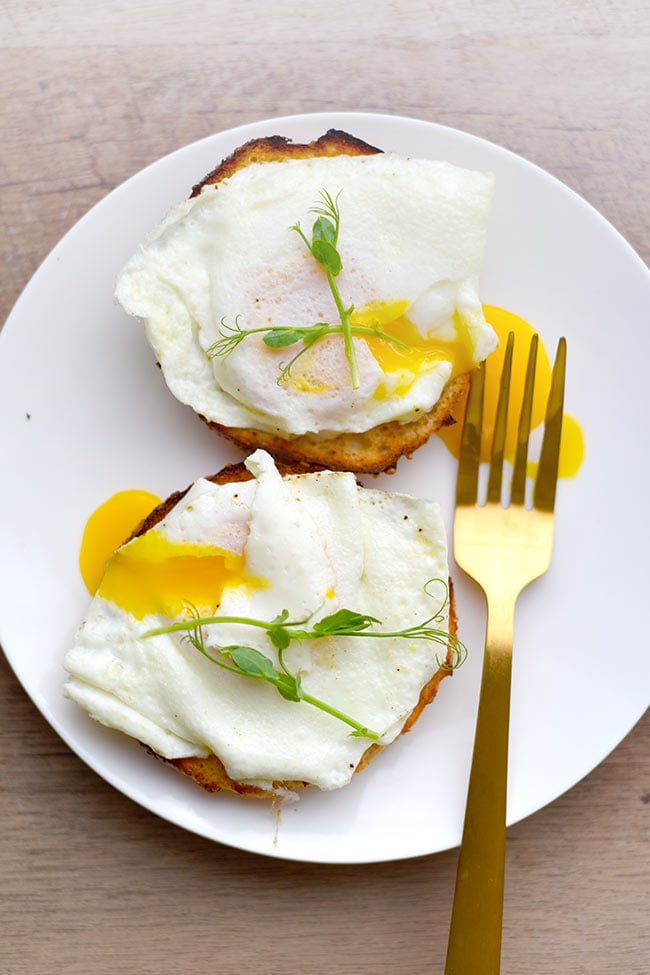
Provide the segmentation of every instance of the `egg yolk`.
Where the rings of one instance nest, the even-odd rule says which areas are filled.
[[[159,504],[161,499],[154,494],[143,490],[125,490],[112,495],[93,512],[87,522],[83,533],[79,557],[79,562],[82,578],[90,594],[95,595],[105,571],[107,563],[114,551],[127,540],[146,516]]]
[[[140,490],[129,490],[116,493],[97,508],[88,519],[83,533],[79,561],[82,577],[91,595],[97,594],[114,603],[139,620],[149,613],[157,613],[172,617],[181,616],[192,606],[202,615],[212,615],[220,601],[223,589],[228,584],[263,586],[265,581],[245,576],[244,557],[212,545],[173,540],[154,528],[124,544],[160,500],[156,495]]]
[[[201,615],[210,615],[218,607],[225,584],[243,581],[244,557],[210,545],[172,540],[156,529],[152,529],[116,551],[108,563],[107,569],[98,589],[98,595],[113,602],[136,618],[141,620],[147,613],[157,613],[172,617],[181,616],[191,607]]]
[[[375,301],[351,312],[350,323],[355,329],[380,330],[385,335],[355,332],[355,338],[363,339],[383,372],[389,379],[379,383],[374,395],[377,400],[405,393],[411,386],[417,376],[434,368],[442,361],[451,362],[452,376],[472,369],[472,350],[461,316],[455,313],[456,338],[450,341],[425,338],[405,314],[410,302],[400,299],[392,301]],[[325,338],[306,353],[291,376],[292,385],[303,392],[322,393],[332,388],[333,372],[327,370],[325,348],[329,339]],[[349,383],[349,375],[346,369],[344,382]]]
[[[505,451],[505,457],[513,463],[516,447],[517,423],[521,407],[530,342],[535,330],[527,321],[511,312],[495,306],[483,305],[484,315],[499,337],[499,347],[486,359],[483,418],[483,434],[481,446],[481,461],[488,461],[496,415],[500,380],[508,334],[512,331],[515,335]],[[561,478],[576,476],[584,457],[584,438],[579,424],[575,418],[564,412],[558,474]],[[531,424],[533,430],[542,423],[551,382],[551,366],[547,352],[540,337],[538,347]],[[466,401],[464,397],[456,406],[456,423],[437,432],[454,456],[458,457]],[[536,461],[528,460],[528,474],[533,474],[536,468]]]
[[[381,385],[377,393],[379,397],[407,391],[415,376],[431,369],[440,361],[452,361],[452,376],[471,368],[471,351],[465,339],[466,334],[459,316],[455,316],[457,338],[452,341],[441,341],[424,337],[417,328],[405,315],[409,303],[405,299],[389,302],[373,302],[353,312],[350,319],[352,325],[379,329],[396,341],[378,336],[364,336],[366,343],[382,370],[389,374],[402,373],[404,378],[388,390]]]

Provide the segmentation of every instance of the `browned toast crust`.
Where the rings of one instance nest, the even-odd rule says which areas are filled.
[[[291,463],[300,462],[336,470],[348,470],[360,473],[393,473],[401,456],[409,457],[439,429],[455,422],[454,408],[467,386],[470,374],[456,376],[447,384],[441,397],[431,411],[407,422],[391,421],[377,426],[364,433],[343,433],[332,436],[314,434],[286,437],[252,428],[231,427],[203,418],[206,424],[246,451],[262,447],[276,458]],[[236,171],[251,164],[322,156],[378,154],[382,151],[343,131],[331,129],[321,137],[309,143],[299,144],[280,136],[273,136],[252,140],[239,147],[193,188],[191,196],[197,196],[204,186],[214,184],[233,175]]]
[[[216,755],[175,759],[165,759],[153,752],[155,756],[193,779],[202,788],[211,793],[227,791],[251,798],[269,799],[310,784],[300,781],[273,781],[271,789],[264,789],[234,780],[228,775],[222,762]],[[453,652],[449,647],[445,658],[426,685],[422,688],[418,703],[406,721],[401,734],[408,733],[424,709],[434,698],[442,680],[453,672]],[[141,535],[159,523],[187,492],[189,487],[171,495],[155,508],[141,523],[131,537]],[[253,476],[243,464],[228,465],[217,473],[206,478],[213,482],[219,484],[249,480]],[[457,632],[457,621],[453,585],[449,578],[449,631],[453,637]],[[360,771],[387,746],[374,743],[366,749],[355,771]],[[310,465],[293,465],[277,464],[281,475],[314,472]]]
[[[255,163],[324,156],[349,155],[368,155],[380,153],[382,151],[340,130],[330,129],[324,135],[309,143],[294,143],[283,136],[271,136],[251,140],[238,148],[197,184],[192,189],[191,197],[197,196],[205,185],[213,184],[233,175],[238,170]]]
[[[314,434],[307,434],[288,439],[267,432],[244,428],[231,428],[206,420],[207,425],[217,430],[227,438],[248,451],[261,447],[278,459],[289,463],[298,462],[327,467],[332,470],[352,471],[356,473],[394,473],[400,456],[410,457],[414,451],[428,440],[433,433],[444,427],[455,423],[456,408],[469,386],[470,373],[464,373],[454,378],[444,387],[442,395],[432,410],[409,422],[390,421],[362,433],[344,433],[326,440]]]

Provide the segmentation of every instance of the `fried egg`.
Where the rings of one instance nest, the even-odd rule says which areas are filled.
[[[115,296],[128,313],[141,319],[173,395],[207,419],[228,427],[261,429],[285,438],[310,433],[329,435],[364,432],[391,420],[408,421],[433,408],[448,380],[483,360],[497,345],[496,335],[485,320],[478,295],[478,282],[494,185],[493,176],[447,164],[386,153],[366,156],[336,156],[253,163],[218,183],[204,186],[199,195],[175,206],[149,235],[118,277]],[[212,349],[228,329],[302,328],[321,323],[340,325],[340,316],[325,272],[294,228],[297,223],[310,237],[314,210],[324,190],[339,202],[340,230],[337,244],[343,267],[336,280],[344,308],[352,308],[351,325],[379,328],[397,341],[357,334],[353,340],[359,368],[359,388],[353,389],[342,334],[329,334],[305,351],[282,382],[277,377],[303,343],[286,348],[269,348],[260,330],[246,337],[229,355],[214,355]]]
[[[346,785],[371,741],[351,735],[349,725],[304,701],[286,701],[272,685],[224,670],[203,656],[181,631],[147,636],[149,630],[188,616],[189,612],[270,621],[285,609],[292,620],[316,620],[344,608],[376,617],[384,630],[400,630],[429,618],[444,606],[448,574],[446,538],[437,503],[360,487],[352,474],[327,472],[281,477],[268,453],[258,450],[245,461],[254,478],[240,483],[216,484],[200,478],[155,527],[116,549],[66,660],[66,694],[96,720],[137,739],[167,759],[218,755],[232,780],[269,788],[274,781],[305,781],[327,790]],[[420,692],[444,660],[446,649],[428,641],[394,637],[378,640],[339,636],[293,641],[285,652],[286,665],[301,676],[303,690],[376,731],[383,746],[396,738],[419,700]],[[264,630],[238,622],[220,622],[204,626],[206,646],[246,645],[258,649],[278,665],[277,652]],[[446,608],[439,627],[448,627]]]

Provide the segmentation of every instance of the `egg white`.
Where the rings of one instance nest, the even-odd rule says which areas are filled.
[[[353,390],[340,335],[316,344],[293,370],[299,380],[302,369],[321,378],[316,388],[292,381],[277,383],[279,369],[297,349],[270,350],[258,335],[247,338],[227,358],[207,354],[225,324],[251,328],[271,326],[307,326],[324,321],[337,325],[339,320],[326,277],[292,227],[298,222],[309,237],[315,216],[311,211],[323,189],[338,197],[341,219],[338,248],[344,265],[337,281],[344,304],[360,309],[372,302],[407,301],[407,316],[424,337],[454,340],[462,331],[474,362],[479,362],[496,346],[496,336],[484,318],[477,290],[494,182],[492,176],[429,160],[405,158],[388,153],[368,156],[337,156],[252,164],[174,208],[151,233],[118,277],[116,296],[127,312],[144,320],[147,333],[172,393],[204,417],[229,427],[251,427],[287,437],[308,433],[330,434],[365,431],[390,420],[407,421],[433,408],[451,374],[451,364],[444,360],[423,372],[409,375],[407,384],[384,372],[362,338],[354,339],[361,376],[360,389]],[[389,390],[399,385],[399,394],[377,396],[382,384]]]
[[[344,607],[378,617],[386,629],[400,629],[428,618],[440,607],[422,588],[429,579],[447,580],[447,546],[437,503],[358,487],[352,474],[326,472],[281,478],[268,454],[259,450],[246,461],[255,479],[238,485],[216,485],[201,479],[156,528],[174,540],[195,540],[204,531],[210,539],[232,537],[231,526],[241,524],[241,506],[249,513],[245,543],[246,573],[267,581],[259,589],[235,582],[225,588],[218,612],[269,620],[286,608],[292,619],[316,618]],[[133,736],[167,759],[218,754],[232,779],[258,784],[299,779],[330,790],[347,784],[370,741],[350,735],[350,727],[308,704],[285,701],[271,685],[227,672],[207,660],[179,633],[143,638],[144,632],[169,621],[155,612],[139,619],[99,594],[94,599],[66,659],[66,694],[98,721]],[[396,738],[444,654],[444,648],[421,640],[336,638],[292,643],[285,656],[289,667],[301,672],[304,689],[379,732],[384,745]],[[275,659],[275,650],[262,630],[237,624],[214,624],[206,627],[206,645],[248,644]]]

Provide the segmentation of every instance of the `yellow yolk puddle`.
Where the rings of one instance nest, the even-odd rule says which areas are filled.
[[[528,322],[513,313],[495,306],[484,305],[484,315],[499,337],[499,347],[486,359],[483,436],[481,448],[481,461],[487,461],[494,428],[499,390],[499,384],[508,335],[512,330],[515,336],[505,455],[508,460],[514,461],[517,421],[520,410],[530,341],[535,330]],[[584,438],[578,421],[573,417],[564,413],[559,468],[559,477],[571,477],[576,475],[584,459]],[[540,337],[538,348],[531,428],[533,429],[542,423],[551,380],[551,367],[547,352]],[[458,458],[465,403],[464,399],[457,405],[456,417],[460,422],[439,431],[438,435],[445,443],[454,456]],[[533,474],[537,463],[531,460],[528,465],[528,473]]]
[[[159,613],[171,617],[181,616],[192,606],[201,615],[211,615],[219,604],[223,589],[227,583],[243,581],[244,557],[223,550],[215,546],[173,541],[154,528],[114,552],[98,590],[98,595],[113,602],[136,618],[141,620],[147,613]]]
[[[402,346],[378,336],[364,336],[369,348],[382,370],[389,374],[402,373],[404,377],[388,390],[382,383],[376,395],[380,398],[405,392],[410,386],[416,376],[433,368],[441,361],[452,361],[452,376],[471,368],[471,353],[463,338],[464,330],[460,321],[456,321],[458,339],[451,341],[439,341],[426,338],[404,314],[409,305],[405,299],[391,302],[373,302],[353,312],[350,319],[352,325],[378,328],[398,341]]]
[[[99,594],[140,620],[148,613],[157,613],[172,617],[184,615],[191,605],[203,616],[214,613],[226,584],[245,584],[262,587],[265,581],[245,576],[244,557],[212,545],[172,540],[155,528],[123,544],[161,500],[155,495],[140,489],[118,492],[97,508],[88,519],[82,538],[79,561],[82,577],[91,595]]]
[[[147,515],[159,504],[161,499],[152,493],[142,490],[126,490],[114,494],[94,511],[87,521],[82,538],[79,561],[82,578],[90,594],[95,595],[105,571],[108,560],[115,550],[124,543]]]

